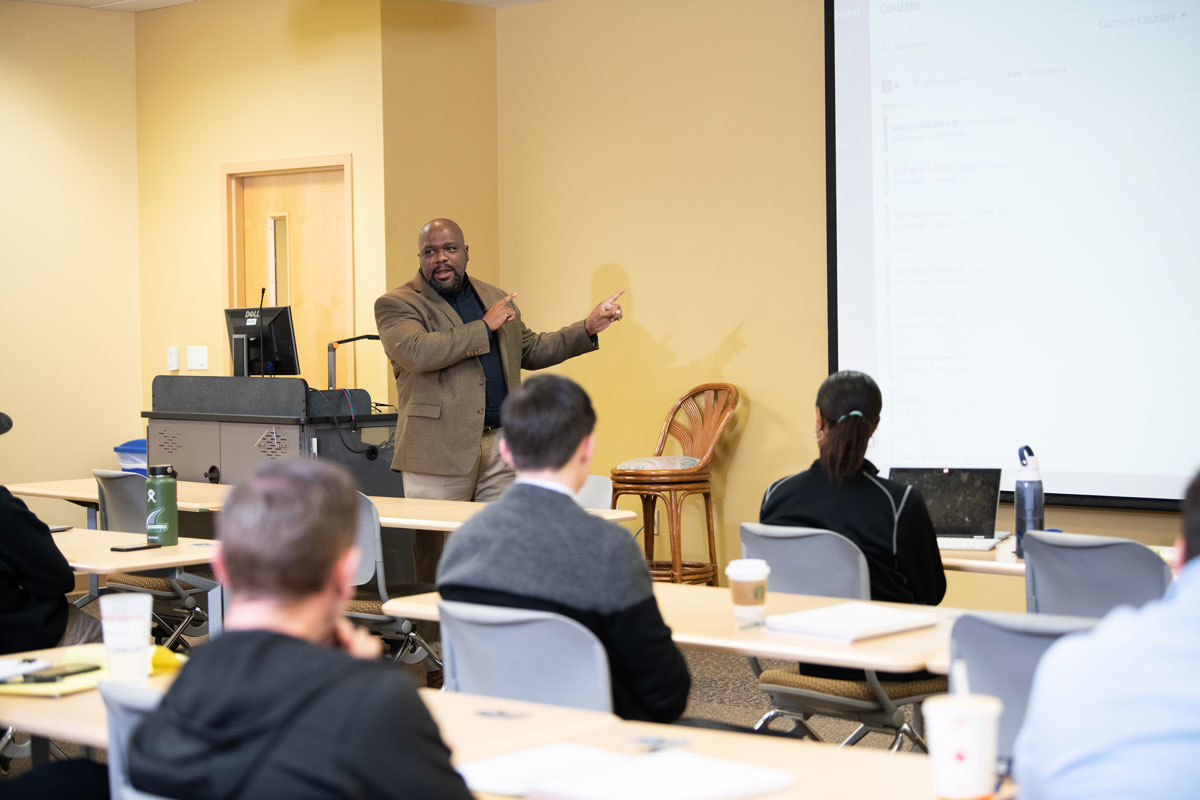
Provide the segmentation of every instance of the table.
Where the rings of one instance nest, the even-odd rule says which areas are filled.
[[[942,564],[945,570],[955,570],[969,572],[1025,577],[1025,564],[1023,559],[1018,559],[1015,553],[1016,536],[1007,536],[990,551],[975,551],[946,549],[941,551]]]
[[[177,545],[148,550],[125,552],[112,552],[112,546],[128,546],[146,543],[146,534],[73,528],[52,534],[56,545],[74,571],[88,574],[89,592],[75,604],[81,606],[86,605],[99,597],[99,576],[116,573],[132,573],[154,570],[170,569],[211,563],[219,545],[216,541],[181,537]],[[214,587],[208,590],[208,612],[210,634],[219,633],[222,625],[223,593],[221,585],[215,582]]]
[[[376,496],[370,498],[378,509],[382,527],[440,531],[453,531],[485,505],[481,503]],[[18,496],[61,499],[88,507],[88,528],[96,528],[96,511],[99,503],[97,482],[94,478],[75,479],[13,484],[6,486],[11,493]],[[199,482],[179,481],[177,485],[177,506],[182,512],[220,511],[232,486]],[[620,509],[588,509],[590,513],[607,520],[616,522],[637,519],[636,512]]]
[[[921,610],[938,615],[942,619],[935,627],[867,639],[852,644],[768,633],[760,626],[740,630],[734,621],[729,589],[696,585],[655,583],[653,588],[661,613],[677,644],[737,653],[750,656],[775,658],[814,664],[894,672],[920,671],[949,648],[950,627],[964,609],[922,606]],[[437,621],[440,596],[434,592],[390,599],[383,606],[384,613],[400,618]],[[846,601],[836,598],[770,592],[767,597],[765,614],[770,615],[821,607]],[[912,610],[912,605],[881,603],[883,605]]]
[[[838,749],[825,744],[678,726],[622,721],[612,714],[501,699],[421,689],[419,693],[452,751],[455,765],[556,741],[568,741],[631,754],[648,751],[648,741],[666,741],[704,755],[783,769],[796,775],[796,784],[788,791],[770,797],[841,798],[932,798],[931,771],[926,756],[910,753],[894,753],[861,747]],[[106,710],[98,690],[90,690],[58,698],[0,695],[0,721],[32,735],[42,743],[36,748],[44,754],[50,737],[93,747],[108,747]],[[10,655],[14,658],[36,657],[59,663],[63,648]],[[175,674],[152,675],[150,685],[166,691]]]
[[[820,799],[891,798],[933,798],[931,770],[927,756],[911,753],[893,753],[871,748],[836,748],[827,744],[674,725],[624,721],[605,713],[539,705],[533,703],[421,689],[421,695],[452,750],[455,765],[553,742],[574,742],[632,755],[649,751],[651,742],[669,743],[706,756],[777,768],[793,773],[797,781],[789,790],[764,797]]]

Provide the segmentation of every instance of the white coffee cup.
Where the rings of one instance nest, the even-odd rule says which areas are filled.
[[[101,620],[107,661],[107,680],[116,683],[145,684],[148,679],[151,658],[150,639],[152,596],[148,594],[127,592],[102,595],[100,599]]]
[[[730,584],[734,615],[739,624],[763,621],[767,579],[771,569],[766,561],[761,559],[738,559],[730,561],[726,568],[725,572]]]
[[[1002,705],[998,697],[979,694],[948,694],[927,698],[921,706],[933,773],[934,795],[940,800],[975,800],[992,797],[995,792],[998,726]]]

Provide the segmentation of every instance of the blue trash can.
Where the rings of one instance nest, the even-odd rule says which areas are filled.
[[[144,476],[147,472],[147,440],[143,438],[128,441],[113,448],[117,456],[121,471],[138,473]]]

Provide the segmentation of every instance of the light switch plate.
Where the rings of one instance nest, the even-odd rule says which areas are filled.
[[[207,346],[187,346],[187,369],[195,371],[203,370],[207,370],[207,362],[208,350]]]
[[[166,367],[168,371],[178,371],[180,367],[179,354],[179,348],[175,346],[167,347],[167,355],[166,359],[167,363]]]

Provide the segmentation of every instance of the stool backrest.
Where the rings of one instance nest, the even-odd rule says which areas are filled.
[[[709,467],[716,444],[740,401],[737,386],[725,383],[713,383],[696,386],[675,402],[668,414],[660,433],[654,455],[662,456],[668,439],[673,438],[679,443],[683,455],[697,458],[699,462],[694,469],[703,470]]]

